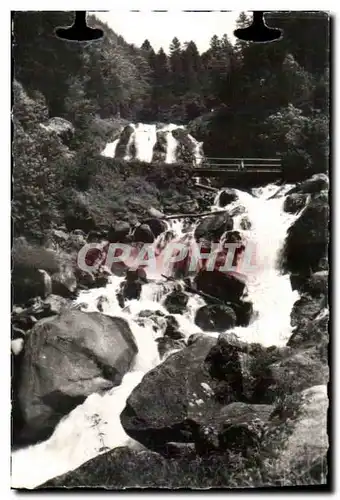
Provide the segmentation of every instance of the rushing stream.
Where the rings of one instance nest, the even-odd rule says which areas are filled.
[[[78,304],[86,304],[83,310],[90,311],[97,311],[98,298],[103,296],[107,298],[103,303],[103,313],[126,318],[136,339],[139,351],[130,372],[126,374],[120,386],[112,389],[103,395],[91,394],[82,405],[77,407],[58,424],[52,436],[46,441],[14,452],[12,456],[12,486],[33,488],[53,477],[74,469],[91,458],[109,449],[119,446],[142,447],[126,435],[120,423],[120,414],[124,408],[126,399],[145,373],[156,366],[160,360],[155,339],[163,334],[161,327],[156,333],[147,318],[143,327],[135,321],[139,312],[143,310],[160,310],[167,313],[161,303],[173,285],[160,276],[143,286],[141,299],[129,301],[124,310],[119,307],[116,296],[116,292],[123,278],[113,276],[106,287],[81,292],[77,300]],[[255,248],[255,263],[247,274],[248,295],[257,313],[256,319],[247,327],[237,327],[232,330],[241,338],[249,342],[259,342],[267,346],[274,345],[284,345],[291,333],[290,320],[291,309],[298,296],[291,288],[288,275],[282,275],[279,269],[279,255],[288,229],[298,215],[287,214],[283,211],[284,193],[288,191],[289,186],[276,197],[271,198],[279,188],[275,185],[269,185],[264,188],[254,189],[252,194],[237,190],[238,200],[228,207],[228,211],[243,206],[243,213],[234,216],[234,229],[239,231]],[[175,315],[179,322],[181,330],[187,337],[202,330],[194,324],[195,311],[206,303],[202,297],[192,294],[187,305],[187,311],[183,316]],[[172,221],[171,228],[177,238],[183,234],[183,221]],[[134,140],[139,154],[148,162],[152,147],[142,152],[138,140]],[[169,135],[168,161],[171,162],[175,145],[171,143],[173,137]],[[241,221],[246,214],[251,224],[250,229],[242,229]],[[149,129],[151,147],[155,140],[155,129]],[[211,211],[219,209],[217,196]],[[114,156],[114,144],[110,149]]]

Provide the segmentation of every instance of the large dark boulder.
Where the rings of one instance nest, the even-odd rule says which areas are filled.
[[[201,220],[195,230],[194,236],[197,242],[202,239],[213,242],[218,242],[223,234],[224,233],[233,229],[233,220],[231,216],[226,212],[220,213],[214,215],[210,215]]]
[[[320,263],[325,257],[327,253],[329,238],[329,206],[327,193],[326,191],[312,197],[308,205],[301,215],[292,225],[288,230],[283,252],[283,269],[288,272],[305,273],[318,271],[320,267]]]
[[[130,366],[137,351],[135,340],[127,322],[121,318],[105,316],[99,313],[89,313],[73,310],[58,316],[41,320],[33,328],[26,341],[24,357],[22,362],[18,394],[19,402],[25,424],[20,437],[24,441],[34,441],[48,437],[62,416],[68,413],[76,406],[83,402],[91,393],[109,389],[119,384]]]
[[[211,349],[216,343],[216,339],[202,335],[197,337],[191,344],[180,351],[170,356],[161,364],[146,374],[139,385],[132,392],[121,415],[121,422],[127,434],[149,448],[155,450],[164,450],[167,442],[194,442],[194,431],[207,414],[214,413],[223,405],[214,398],[214,389],[221,384],[218,380],[214,381],[205,366],[205,359]],[[236,401],[231,393],[227,402]],[[224,384],[228,393],[228,382]]]
[[[285,212],[293,214],[295,214],[302,210],[306,204],[307,198],[307,194],[301,193],[292,193],[294,194],[287,195],[285,199],[283,209],[284,207]]]
[[[149,225],[145,224],[141,224],[135,228],[133,235],[133,241],[136,242],[149,243],[153,243],[155,239],[155,237]]]
[[[189,295],[180,290],[174,290],[166,296],[163,306],[167,309],[170,314],[183,314],[186,310],[187,303],[189,299]]]
[[[229,329],[234,327],[236,324],[236,315],[233,309],[230,307],[222,305],[210,305],[201,307],[197,310],[195,318],[195,324],[205,331],[218,332],[222,332]]]
[[[197,289],[207,294],[218,298],[226,302],[238,302],[243,294],[245,293],[246,285],[240,278],[234,275],[225,273],[215,270],[211,271],[201,270],[195,278],[195,282]]]
[[[116,223],[112,225],[108,232],[108,234],[107,238],[110,243],[126,243],[128,242],[128,238],[127,238],[130,232],[130,225],[128,222],[122,221],[117,221]]]
[[[165,221],[158,218],[152,218],[144,221],[144,224],[148,225],[150,228],[154,236],[157,237],[162,233],[166,231],[168,226],[166,222]]]

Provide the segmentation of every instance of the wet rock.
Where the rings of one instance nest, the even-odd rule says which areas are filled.
[[[246,290],[246,285],[241,279],[231,274],[223,273],[216,270],[212,271],[202,270],[195,276],[195,282],[197,289],[207,294],[218,298],[226,302],[238,302]]]
[[[124,158],[126,155],[127,149],[127,145],[129,141],[131,134],[133,134],[135,130],[133,126],[129,125],[126,125],[120,135],[119,141],[116,148],[115,154],[115,158]]]
[[[144,225],[145,223],[151,230],[154,236],[157,237],[162,233],[166,231],[167,229],[167,224],[165,221],[158,218],[151,218],[153,219],[148,219],[144,221]]]
[[[224,233],[233,229],[233,220],[231,216],[226,212],[224,213],[219,213],[215,215],[208,216],[201,220],[195,230],[194,236],[197,242],[202,239],[213,242],[218,242],[223,234]]]
[[[153,243],[155,238],[155,237],[149,225],[145,224],[141,224],[141,225],[136,227],[133,234],[133,241],[136,242],[149,243]]]
[[[105,296],[100,296],[97,301],[97,309],[101,312],[103,312],[104,308],[105,305],[106,307],[109,303],[109,301],[108,298]]]
[[[236,315],[233,309],[230,307],[222,305],[210,305],[208,306],[204,306],[198,309],[196,313],[195,320],[195,324],[205,331],[217,332],[221,332],[233,328],[236,324]]]
[[[179,324],[177,320],[174,316],[171,315],[165,316],[166,326],[164,333],[164,336],[167,336],[175,340],[177,340],[185,338],[185,336],[179,329]]]
[[[87,396],[94,392],[105,390],[120,384],[122,378],[129,368],[137,351],[135,340],[127,322],[121,318],[111,317],[97,313],[87,313],[73,310],[63,314],[40,320],[31,331],[26,342],[24,356],[21,367],[18,397],[24,421],[24,427],[20,436],[20,441],[31,442],[48,437],[62,416],[68,413],[76,406],[82,403]]]
[[[121,221],[117,221],[116,223],[112,225],[108,233],[108,234],[107,238],[110,243],[126,243],[127,241],[127,236],[129,235],[131,228],[130,229],[130,224],[127,222]]]
[[[219,198],[218,203],[220,207],[224,207],[237,200],[238,196],[236,190],[232,189],[224,189],[220,194]]]
[[[186,310],[186,308],[189,298],[188,294],[180,290],[175,290],[166,296],[163,306],[167,309],[169,313],[174,314],[183,314]]]
[[[294,193],[296,194],[291,194],[286,197],[284,203],[284,211],[288,213],[295,214],[302,210],[306,204],[307,199],[307,195],[302,193]]]
[[[303,273],[318,271],[321,260],[326,256],[328,247],[329,231],[328,232],[329,216],[329,206],[327,193],[322,192],[311,199],[308,205],[302,214],[293,224],[288,230],[283,253],[283,269],[288,272]]]
[[[156,341],[158,345],[158,351],[161,359],[174,352],[182,349],[186,347],[186,343],[184,339],[174,339],[168,336],[157,338]]]
[[[236,303],[231,303],[229,304],[235,312],[236,316],[236,325],[239,326],[248,326],[253,318],[255,317],[255,315],[253,307],[253,303],[249,301],[240,301]]]
[[[248,216],[243,216],[240,222],[240,225],[241,229],[246,230],[250,230],[252,226],[251,223],[251,222]]]
[[[300,484],[302,478],[309,484],[319,484],[325,481],[325,470],[327,469],[326,456],[329,444],[327,429],[328,398],[326,385],[317,385],[286,397],[277,407],[270,417],[268,428],[261,446],[268,457],[272,457],[270,465],[278,478],[285,485],[290,484],[289,479],[295,478],[294,484]],[[318,471],[317,477],[312,478],[310,474],[314,474]],[[318,467],[321,461],[324,467]]]

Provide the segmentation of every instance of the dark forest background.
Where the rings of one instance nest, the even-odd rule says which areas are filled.
[[[88,173],[108,162],[98,155],[104,144],[112,138],[116,128],[130,121],[153,122],[172,122],[186,125],[196,139],[204,142],[204,151],[207,156],[247,157],[281,155],[285,166],[306,177],[314,173],[327,171],[329,144],[329,16],[325,13],[271,13],[266,15],[267,24],[284,29],[284,39],[268,44],[255,44],[239,41],[232,45],[227,36],[213,36],[208,50],[200,54],[194,41],[179,40],[175,36],[168,50],[155,51],[147,38],[140,48],[130,44],[93,16],[88,19],[89,25],[103,27],[105,34],[104,39],[85,44],[69,43],[54,37],[54,28],[73,23],[73,12],[42,12],[16,12],[13,16],[13,58],[14,62],[13,117],[15,133],[13,147],[15,166],[13,173],[14,189],[13,215],[17,234],[24,234],[33,219],[42,231],[50,225],[55,213],[74,199],[74,187],[83,191],[88,188]],[[64,147],[57,138],[50,136],[38,125],[53,116],[65,118],[75,126],[75,133],[67,147],[77,154],[66,154]],[[240,28],[249,24],[246,14],[241,14],[237,23]],[[61,191],[65,199],[55,198]]]

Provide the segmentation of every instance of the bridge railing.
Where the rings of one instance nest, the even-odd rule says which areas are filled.
[[[262,172],[260,171],[282,172],[282,162],[280,157],[272,158],[229,158],[207,157],[206,162],[205,168],[215,168],[232,171],[241,171],[245,170],[256,171]]]

